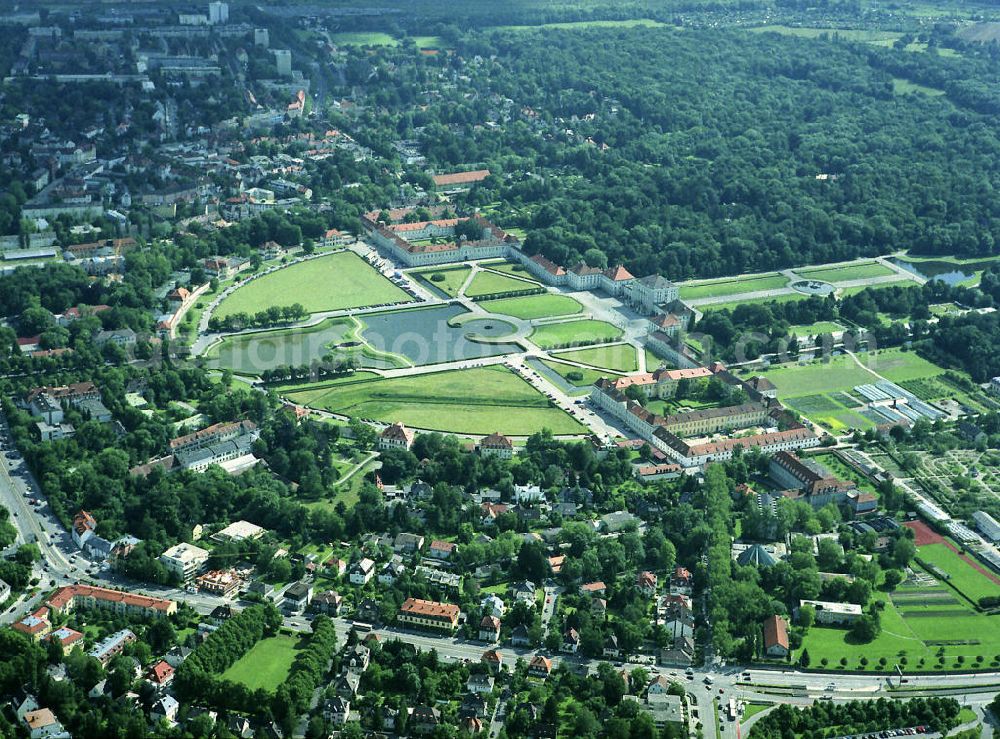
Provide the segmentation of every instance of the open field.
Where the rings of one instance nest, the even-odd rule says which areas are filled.
[[[381,32],[341,32],[331,34],[331,39],[334,44],[339,44],[347,46],[399,46],[399,40],[387,33]]]
[[[840,332],[844,330],[844,326],[834,322],[828,321],[821,321],[808,325],[796,325],[790,327],[791,333],[798,337],[802,337],[815,336],[823,334]]]
[[[893,275],[894,271],[890,268],[875,262],[868,263],[828,267],[802,268],[796,269],[794,272],[805,279],[816,280],[833,283],[864,279],[883,277]]]
[[[286,680],[297,653],[299,641],[297,637],[282,634],[264,639],[255,644],[250,650],[223,673],[223,679],[243,684],[252,690],[262,689],[273,691]]]
[[[894,382],[910,381],[931,378],[944,373],[944,369],[922,357],[913,351],[904,351],[900,349],[885,349],[868,355],[869,359],[868,366],[887,379]]]
[[[955,546],[946,541],[941,543],[920,547],[917,554],[920,559],[939,568],[950,575],[946,583],[975,603],[982,597],[1000,597],[1000,585],[989,576],[978,570],[955,551]]]
[[[594,28],[606,28],[665,27],[666,24],[650,19],[628,19],[626,20],[596,20],[588,21],[556,22],[537,25],[515,25],[491,27],[485,30],[526,31],[541,29],[553,29],[572,30]]]
[[[788,279],[782,275],[775,273],[714,280],[685,284],[680,285],[680,298],[686,300],[738,294],[782,288],[788,283]]]
[[[551,360],[539,360],[543,365],[556,373],[575,389],[572,394],[584,394],[589,393],[590,387],[599,379],[614,374],[604,371],[579,367]]]
[[[819,389],[830,392],[851,390],[856,385],[874,382],[878,379],[869,372],[861,368],[849,356],[841,355],[832,358],[827,362],[819,361],[804,365],[788,364],[766,370],[761,373],[774,383],[778,391],[778,399],[783,399],[811,395]]]
[[[541,348],[551,349],[585,343],[602,343],[614,341],[622,336],[623,331],[611,324],[601,321],[588,319],[556,323],[536,326],[530,337],[531,341]]]
[[[500,294],[531,289],[541,287],[536,281],[525,279],[519,279],[488,271],[480,271],[472,280],[465,291],[465,295],[472,298],[495,294]]]
[[[818,38],[824,36],[849,41],[857,41],[881,45],[891,44],[903,35],[899,32],[856,29],[843,29],[808,27],[794,27],[783,25],[769,25],[746,29],[751,32],[758,33],[776,33],[781,35],[805,38]]]
[[[482,266],[487,266],[491,270],[510,275],[534,279],[528,271],[520,263],[502,262],[492,264],[482,264]],[[508,233],[520,232],[520,229],[506,229]],[[519,238],[524,238],[522,234]]]
[[[797,292],[791,292],[770,297],[764,297],[707,304],[697,306],[698,310],[703,312],[716,311],[726,309],[731,311],[741,305],[760,305],[774,303],[779,303],[794,302],[807,299],[807,295]]]
[[[412,299],[408,294],[379,273],[353,252],[338,252],[333,254],[297,263],[258,278],[237,289],[219,305],[214,315],[221,317],[241,312],[253,314],[272,306],[282,306],[300,303],[311,313],[407,302]]]
[[[927,608],[904,606],[900,609],[889,598],[881,615],[882,631],[874,641],[864,644],[852,643],[847,629],[813,626],[802,643],[809,650],[812,667],[822,667],[821,659],[828,659],[828,669],[839,669],[841,657],[846,657],[847,665],[842,669],[864,669],[860,662],[863,657],[868,661],[867,670],[877,669],[880,658],[886,658],[886,671],[905,656],[907,671],[927,672],[966,669],[976,666],[976,656],[984,656],[983,667],[990,665],[1000,651],[1000,631],[997,627],[997,618],[980,614],[961,604]],[[898,589],[894,595],[909,592],[923,593],[925,589],[907,587]],[[948,615],[938,615],[933,611],[946,611]],[[936,593],[941,587],[937,586],[929,592]],[[956,660],[960,655],[964,659],[961,664]]]
[[[400,421],[413,427],[471,434],[486,434],[496,431],[515,436],[528,435],[546,427],[558,434],[582,434],[586,429],[563,411],[555,407],[524,380],[501,366],[440,372],[392,379],[374,378],[308,387],[298,391],[290,388],[284,394],[291,400],[336,413],[386,422]]]
[[[582,311],[583,307],[580,303],[568,296],[553,294],[540,294],[536,295],[482,301],[478,304],[489,312],[527,320],[576,314]]]
[[[945,95],[945,91],[938,88],[931,87],[912,82],[908,80],[900,78],[893,78],[892,82],[894,94],[898,95],[915,94],[919,94],[932,97]]]
[[[920,284],[906,277],[901,276],[898,280],[877,283],[870,285],[858,285],[839,289],[838,296],[842,298],[857,294],[865,290],[876,290],[890,288],[909,288],[918,287]]]
[[[461,288],[471,271],[471,267],[459,266],[460,267],[424,269],[416,270],[410,272],[411,277],[415,277],[421,281],[434,287],[451,297],[457,297]],[[433,276],[439,276],[444,279],[434,280]]]
[[[591,348],[579,349],[565,352],[553,353],[552,358],[569,360],[616,372],[627,373],[638,371],[638,361],[635,348],[631,344],[620,344]]]

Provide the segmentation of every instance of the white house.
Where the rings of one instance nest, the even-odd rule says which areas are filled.
[[[363,558],[350,567],[349,574],[349,580],[352,584],[359,585],[365,585],[371,580],[375,572],[375,562],[369,558]]]

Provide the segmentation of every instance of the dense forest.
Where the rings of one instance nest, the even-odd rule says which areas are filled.
[[[463,67],[474,93],[444,99],[402,119],[420,135],[430,161],[441,170],[481,163],[496,173],[471,194],[472,202],[496,207],[509,223],[529,229],[525,248],[570,265],[595,248],[639,274],[660,272],[674,279],[739,273],[892,252],[904,248],[927,254],[995,255],[1000,228],[1000,206],[993,194],[1000,180],[1000,140],[995,122],[997,74],[988,58],[932,59],[931,55],[838,42],[735,31],[651,28],[596,31],[468,34],[458,41],[457,56],[477,62]],[[940,84],[945,96],[894,95],[893,78]]]

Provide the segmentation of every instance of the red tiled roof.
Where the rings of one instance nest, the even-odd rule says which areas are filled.
[[[780,646],[787,650],[789,647],[786,622],[779,616],[773,615],[765,621],[763,626],[765,645],[765,649],[769,649],[773,646]]]
[[[433,176],[433,180],[436,186],[463,184],[468,184],[482,181],[490,175],[490,169],[479,170],[444,174]]]

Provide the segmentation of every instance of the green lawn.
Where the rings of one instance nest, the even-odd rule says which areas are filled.
[[[482,265],[490,267],[488,269],[510,275],[534,279],[524,266],[519,263],[503,262],[494,264]],[[523,232],[518,229],[506,229],[508,233],[512,233],[521,232],[522,235],[518,238],[523,238]]]
[[[754,275],[684,284],[680,285],[680,298],[686,300],[740,294],[781,288],[786,286],[788,279],[782,275],[774,273],[759,275]]]
[[[822,321],[808,325],[798,325],[790,327],[791,332],[798,337],[816,336],[822,334],[839,332],[844,330],[844,327],[837,323],[829,321]]]
[[[568,296],[553,294],[540,294],[536,295],[481,301],[479,305],[490,312],[527,320],[576,314],[582,311],[582,305],[574,299]]]
[[[473,279],[464,293],[469,297],[479,297],[487,295],[498,294],[527,290],[539,287],[539,283],[515,278],[493,272],[481,271]]]
[[[638,362],[635,347],[625,343],[599,347],[580,349],[552,354],[553,358],[569,360],[617,372],[626,373],[638,371]]]
[[[804,38],[817,38],[825,35],[831,38],[835,37],[847,41],[858,41],[880,45],[886,45],[894,42],[903,35],[899,32],[855,29],[842,29],[807,27],[792,27],[784,25],[769,25],[747,29],[752,32],[759,33],[771,32],[783,35]]]
[[[580,320],[536,326],[530,337],[531,341],[541,348],[552,349],[577,344],[610,342],[618,339],[622,336],[623,331],[609,323],[591,319]]]
[[[628,19],[624,20],[605,20],[558,22],[548,23],[537,25],[514,25],[489,27],[485,30],[527,31],[539,29],[560,29],[567,30],[600,28],[665,27],[664,23],[650,19]]]
[[[410,272],[410,276],[415,276],[452,297],[457,297],[461,288],[471,271],[471,267],[461,266],[463,267],[428,269],[423,269]],[[433,279],[436,275],[444,278],[437,280]]]
[[[524,380],[503,367],[483,367],[388,379],[372,377],[296,390],[290,389],[284,393],[290,400],[341,414],[387,422],[400,421],[409,426],[457,433],[484,434],[496,431],[515,436],[528,435],[546,427],[558,434],[584,434],[586,429],[565,412],[554,406]]]
[[[334,44],[357,46],[395,46],[399,45],[399,40],[387,33],[381,32],[343,32],[331,34],[331,38]]]
[[[411,39],[419,49],[441,49],[445,47],[445,42],[438,36],[412,36]]]
[[[792,398],[800,396],[812,395],[818,391],[832,392],[849,390],[857,385],[874,382],[878,379],[869,372],[861,368],[849,357],[843,355],[832,358],[829,362],[814,362],[806,365],[790,364],[766,370],[761,373],[777,386],[779,399]]]
[[[753,716],[766,710],[775,704],[769,703],[747,703],[743,714],[741,720],[746,721]]]
[[[700,305],[696,307],[699,311],[706,312],[727,309],[731,311],[741,305],[760,305],[774,303],[778,303],[795,302],[801,300],[805,300],[808,296],[802,293],[796,292],[792,292],[770,297],[764,297]]]
[[[944,90],[915,83],[905,79],[894,77],[892,81],[894,94],[898,95],[917,94],[925,95],[930,97],[941,96],[945,94]]]
[[[867,263],[829,267],[802,268],[796,269],[795,273],[806,279],[835,283],[856,280],[889,276],[897,273],[890,268],[875,262]]]
[[[567,382],[579,390],[579,395],[589,391],[591,386],[599,379],[603,377],[614,376],[613,373],[592,369],[587,369],[550,360],[540,360],[544,365],[558,374]]]
[[[937,365],[925,359],[913,351],[903,351],[899,349],[886,349],[868,355],[869,359],[868,366],[890,381],[899,382],[929,378],[942,374],[945,370]]]
[[[297,637],[283,634],[261,640],[223,673],[222,678],[234,682],[241,683],[252,690],[262,689],[273,691],[286,680],[299,648],[299,641]]]
[[[952,576],[946,582],[975,603],[982,597],[995,596],[1000,596],[1000,586],[978,571],[944,543],[921,546],[918,551],[918,556],[923,560],[940,568]]]
[[[411,297],[352,252],[340,252],[298,263],[258,278],[239,288],[221,303],[214,315],[221,317],[235,313],[244,312],[252,314],[272,306],[282,306],[300,303],[311,313],[411,301]]]

